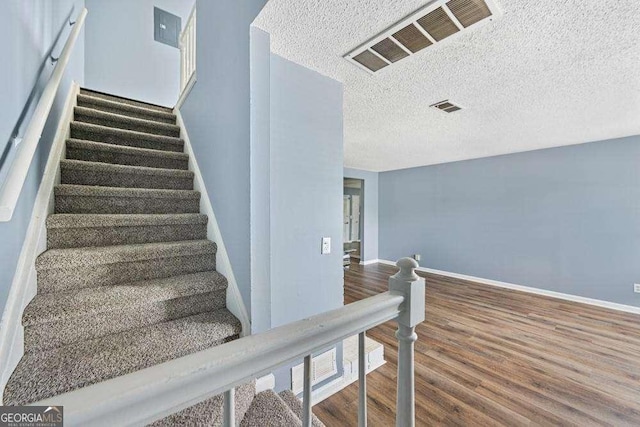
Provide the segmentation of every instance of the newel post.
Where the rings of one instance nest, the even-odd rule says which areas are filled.
[[[397,318],[398,328],[396,335],[398,342],[398,364],[397,387],[396,427],[415,427],[414,343],[418,339],[414,328],[425,320],[425,280],[414,273],[419,264],[412,258],[402,258],[396,264],[401,270],[389,279],[389,289],[391,293],[404,296],[403,310]]]

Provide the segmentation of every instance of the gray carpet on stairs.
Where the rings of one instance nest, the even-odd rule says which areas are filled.
[[[302,402],[295,396],[291,390],[286,390],[279,393],[280,397],[295,414],[301,419],[303,418],[303,409]],[[312,413],[312,427],[322,427],[325,425]]]
[[[25,353],[4,389],[4,405],[18,405],[31,403],[155,365],[237,339],[242,332],[240,322],[226,307],[227,279],[216,271],[216,243],[206,240],[208,218],[200,213],[200,193],[193,190],[194,173],[188,170],[189,161],[174,113],[167,108],[83,89],[78,96],[65,157],[60,163],[61,183],[54,188],[54,213],[46,220],[48,249],[36,259],[38,292],[23,312]],[[236,389],[236,418],[241,425],[251,427],[300,425],[301,404],[290,392],[279,395],[270,390],[255,395],[255,380]],[[215,396],[157,422],[152,426],[218,426],[222,424],[222,396]],[[321,427],[322,423],[314,417],[313,427]]]
[[[200,193],[193,190],[193,172],[187,170],[189,162],[173,112],[169,109],[82,89],[79,96],[64,159],[60,163],[61,183],[55,187],[55,213],[47,219],[47,250],[37,258],[38,293],[25,309],[23,315],[25,353],[4,390],[4,403],[11,405],[29,403],[164,362],[238,338],[241,331],[240,321],[226,309],[227,279],[216,271],[216,243],[206,240],[208,218],[200,213]],[[254,398],[252,390],[246,405]]]
[[[223,395],[218,395],[164,418],[149,425],[152,427],[193,426],[222,426],[223,422]],[[235,414],[236,420],[242,420],[250,406],[255,396],[255,380],[235,388]]]
[[[157,150],[119,145],[90,141],[74,139],[69,139],[66,144],[67,148],[66,153],[68,159],[124,165],[141,166],[169,169],[180,169],[184,170],[188,169],[188,155],[184,153]]]

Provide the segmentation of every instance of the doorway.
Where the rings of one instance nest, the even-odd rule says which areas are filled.
[[[363,195],[364,181],[360,179],[344,178],[343,193],[343,248],[344,252],[343,263],[344,268],[348,268],[352,262],[359,263],[361,259],[362,247],[363,220],[364,216],[363,207]]]

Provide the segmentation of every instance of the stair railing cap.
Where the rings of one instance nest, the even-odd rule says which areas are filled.
[[[392,277],[402,280],[411,281],[419,280],[419,276],[415,273],[415,269],[419,267],[418,263],[414,258],[405,257],[397,261],[396,265],[401,270]]]

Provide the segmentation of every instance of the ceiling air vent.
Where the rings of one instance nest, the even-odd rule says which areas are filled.
[[[344,58],[362,69],[372,74],[376,73],[401,60],[417,53],[452,36],[464,33],[470,29],[484,24],[501,15],[501,11],[497,7],[493,0],[434,0],[425,6],[347,54]]]
[[[448,100],[438,102],[430,106],[432,107],[445,112],[450,113],[461,110],[463,108],[462,107]]]

